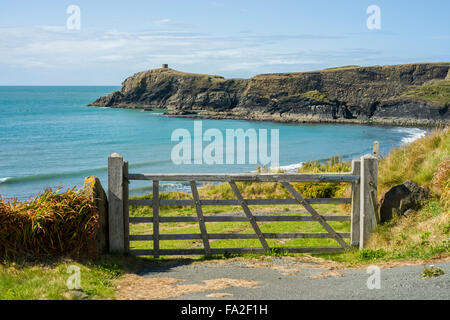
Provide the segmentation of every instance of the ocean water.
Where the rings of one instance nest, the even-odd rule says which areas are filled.
[[[183,173],[192,172],[215,173],[236,173],[255,171],[255,164],[216,165],[175,165],[171,160],[171,150],[178,143],[171,141],[172,132],[177,128],[187,129],[193,133],[195,119],[169,117],[162,115],[162,110],[150,111],[87,107],[88,103],[119,88],[115,87],[0,87],[0,195],[4,198],[18,198],[22,200],[36,195],[47,188],[69,188],[82,185],[85,177],[93,175],[98,176],[106,189],[107,185],[107,156],[114,152],[121,153],[129,163],[130,173]],[[380,141],[381,154],[386,154],[393,148],[412,141],[426,134],[424,129],[379,126],[319,124],[289,124],[228,120],[202,120],[203,130],[216,127],[225,135],[225,129],[279,129],[280,145],[279,151],[280,165],[287,169],[295,169],[305,161],[326,159],[336,155],[348,160],[371,152],[373,140]],[[151,191],[151,182],[131,182],[131,194],[141,194]],[[177,183],[164,184],[165,190],[186,189],[185,185]]]

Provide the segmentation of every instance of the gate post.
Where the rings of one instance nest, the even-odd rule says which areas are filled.
[[[113,153],[108,158],[108,189],[109,217],[109,250],[113,253],[125,253],[124,213],[124,171],[123,173],[124,166],[123,157],[117,153]]]
[[[129,181],[127,177],[129,172],[128,171],[128,162],[124,162],[123,165],[123,207],[124,239],[124,249],[127,254],[130,250],[129,233]]]
[[[367,244],[370,234],[373,231],[377,224],[378,219],[377,204],[377,194],[378,172],[378,159],[372,155],[366,155],[361,158],[361,170],[360,193],[360,240],[359,245],[360,249],[364,248]]]
[[[373,146],[373,156],[374,156],[378,159],[380,156],[380,146],[378,141],[374,141]]]
[[[361,178],[359,180],[352,183],[351,196],[352,200],[351,205],[351,237],[350,242],[351,246],[359,246],[360,236],[360,186]],[[352,162],[352,175],[356,175],[361,177],[361,160],[359,159],[354,159]]]

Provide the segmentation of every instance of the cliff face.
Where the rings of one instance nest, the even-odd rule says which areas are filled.
[[[250,79],[227,79],[217,76],[184,73],[169,69],[157,69],[135,74],[124,81],[121,90],[100,98],[90,105],[97,106],[132,108],[146,108],[151,107],[168,109],[168,114],[184,115],[188,114],[216,118],[225,118],[259,120],[272,120],[286,122],[367,122],[393,124],[419,124],[426,125],[449,124],[450,116],[447,91],[437,92],[440,98],[436,99],[428,94],[421,96],[416,95],[414,90],[433,88],[448,88],[450,73],[450,63],[424,63],[407,65],[364,67],[351,67],[311,72],[258,75]]]

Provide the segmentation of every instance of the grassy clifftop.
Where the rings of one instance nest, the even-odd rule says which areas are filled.
[[[348,122],[359,120],[364,122],[401,123],[410,120],[423,124],[449,123],[450,115],[444,105],[448,99],[448,85],[440,83],[449,75],[450,63],[418,63],[403,65],[363,67],[349,66],[316,71],[273,74],[261,74],[249,79],[226,79],[220,76],[186,73],[166,68],[151,70],[135,74],[124,81],[121,90],[96,100],[90,105],[97,106],[136,108],[153,107],[170,109],[173,114],[180,114],[184,111],[194,111],[211,118],[227,118],[257,120],[272,120],[284,122]],[[441,108],[433,108],[429,103],[438,104]],[[426,87],[433,83],[431,89]]]

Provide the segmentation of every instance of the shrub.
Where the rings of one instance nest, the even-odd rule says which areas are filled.
[[[369,249],[364,249],[359,252],[359,256],[360,260],[376,260],[376,259],[384,257],[386,255],[386,251],[382,249],[375,250]]]
[[[90,197],[72,189],[62,193],[48,189],[42,195],[24,202],[14,201],[8,202],[0,199],[0,258],[75,256],[92,255],[96,253],[95,239],[99,228],[99,217],[97,209]]]
[[[280,183],[274,182],[260,182],[246,181],[236,183],[243,197],[249,199],[275,199],[292,198],[290,194]],[[293,187],[298,191],[306,198],[329,198],[341,196],[348,187],[348,183],[292,183]],[[338,157],[334,157],[323,163],[316,161],[306,162],[297,172],[302,173],[341,172],[347,172],[351,170],[351,166],[350,162],[344,162]],[[235,199],[235,196],[230,186],[226,183],[209,184],[199,187],[199,194],[201,199]],[[189,193],[175,191],[173,192],[166,192],[160,193],[160,199],[169,200],[169,199],[180,200],[193,199]],[[133,215],[147,214],[148,208],[141,208],[132,206]],[[134,199],[152,199],[152,194],[148,194],[143,196],[131,197]],[[269,169],[262,167],[258,167],[257,173],[265,172]],[[168,206],[161,206],[162,210]],[[281,174],[281,169],[276,171]],[[176,208],[172,205],[171,208]]]
[[[315,198],[329,198],[341,196],[348,187],[348,183],[295,183],[294,186],[304,197]],[[336,156],[321,164],[317,161],[306,162],[298,171],[300,173],[313,173],[336,172],[347,172],[351,170],[351,166],[350,162],[343,162],[340,158]]]
[[[422,274],[421,272],[422,278],[430,278],[437,277],[446,273],[443,270],[439,268],[434,266],[429,266],[431,267],[425,267],[422,272]]]

